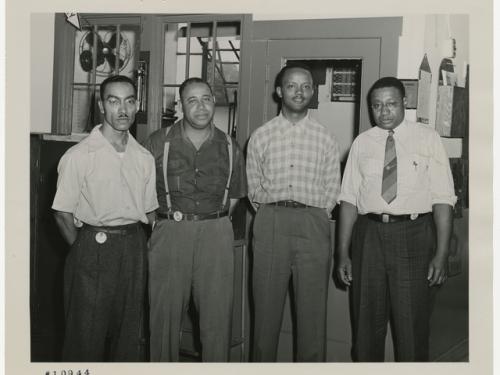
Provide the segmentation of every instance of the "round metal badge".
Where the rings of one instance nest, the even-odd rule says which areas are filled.
[[[174,220],[178,222],[182,220],[183,216],[182,212],[178,211],[175,211],[173,214],[173,216]]]
[[[100,244],[106,243],[107,237],[106,233],[102,232],[98,232],[95,236],[95,240]]]

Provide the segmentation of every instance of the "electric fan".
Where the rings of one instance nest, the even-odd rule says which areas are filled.
[[[117,57],[119,59],[118,66],[120,72],[127,64],[132,54],[130,44],[127,38],[120,32],[119,45],[117,47],[117,34],[114,30],[103,35],[91,30],[83,35],[80,42],[80,54],[79,59],[81,68],[86,72],[92,71],[93,53],[96,53],[96,73],[106,75],[115,70]],[[98,42],[94,47],[94,40]]]

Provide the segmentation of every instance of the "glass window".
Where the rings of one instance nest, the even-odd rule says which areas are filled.
[[[139,46],[139,27],[135,25],[106,25],[104,26],[91,26],[83,28],[75,33],[75,57],[74,74],[72,86],[73,101],[72,124],[72,133],[85,133],[90,131],[94,125],[101,122],[100,112],[98,106],[100,83],[109,76],[119,74],[135,79]]]
[[[192,77],[199,77],[210,83],[216,99],[216,111],[214,117],[214,124],[225,132],[232,134],[236,127],[236,112],[238,88],[240,77],[239,71],[240,59],[240,21],[166,23],[164,29],[164,72],[162,94],[162,126],[169,126],[182,116],[178,88],[185,79]]]

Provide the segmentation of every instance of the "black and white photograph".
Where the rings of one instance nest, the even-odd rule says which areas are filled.
[[[382,365],[388,371],[414,373],[441,373],[450,364],[457,374],[492,373],[492,231],[491,140],[492,122],[491,51],[477,46],[491,41],[491,20],[483,21],[492,2],[477,10],[464,1],[453,7],[389,8],[386,12],[370,3],[357,11],[353,4],[317,2],[326,9],[303,12],[297,3],[285,11],[283,1],[267,10],[256,3],[245,6],[200,6],[129,0],[126,6],[87,7],[70,2],[65,9],[51,5],[20,10],[8,0],[7,13],[22,15],[24,30],[8,21],[7,84],[24,107],[6,105],[7,189],[6,236],[6,338],[10,373],[71,374],[197,372],[302,371],[364,373]],[[8,182],[15,156],[22,152],[23,167],[16,192]],[[18,116],[22,128],[10,133],[8,123]],[[11,49],[15,31],[26,45]],[[22,231],[22,241],[13,241],[13,231]],[[23,66],[12,66],[15,52]]]

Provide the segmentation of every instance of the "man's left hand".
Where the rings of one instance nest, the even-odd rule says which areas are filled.
[[[427,278],[429,282],[429,286],[442,285],[446,281],[447,277],[447,259],[435,256],[431,261],[429,265],[428,276]]]

